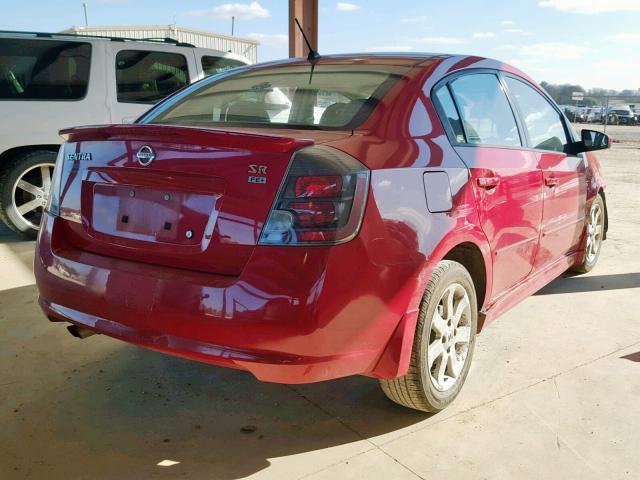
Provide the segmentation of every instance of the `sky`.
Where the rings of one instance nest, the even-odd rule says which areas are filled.
[[[490,57],[512,64],[539,81],[580,84],[586,88],[640,89],[640,0],[353,0],[349,2],[319,0],[319,50],[321,54],[376,51],[407,51],[469,54]],[[257,38],[261,43],[258,52],[259,62],[288,56],[287,34],[288,0],[241,0],[232,2],[204,0],[87,0],[89,25],[174,24],[230,34],[231,16],[235,15],[235,35]],[[56,31],[85,24],[81,0],[0,0],[0,29],[11,30]]]

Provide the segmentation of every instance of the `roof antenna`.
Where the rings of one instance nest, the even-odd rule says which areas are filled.
[[[311,63],[311,69],[309,79],[309,85],[311,84],[314,71],[316,63],[320,58],[320,54],[315,50],[313,48],[297,18],[294,18],[295,22],[297,25],[301,33],[309,51],[307,56],[307,60]]]
[[[315,50],[314,50],[309,41],[302,27],[297,18],[294,18],[295,21],[302,35],[307,47],[308,47],[309,52],[307,58],[310,62],[314,62],[312,61],[317,60],[320,58],[320,54]]]

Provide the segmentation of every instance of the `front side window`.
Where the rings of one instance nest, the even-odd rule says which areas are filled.
[[[91,45],[86,43],[50,40],[3,38],[0,42],[0,100],[78,100],[84,98],[87,92],[90,71]]]
[[[526,127],[532,147],[537,149],[560,152],[564,152],[568,143],[566,133],[560,115],[542,95],[530,86],[519,80],[506,76],[506,83],[518,106]]]
[[[159,110],[145,122],[193,126],[248,126],[256,128],[351,129],[362,123],[394,83],[404,75],[408,67],[389,65],[365,65],[325,64],[319,63],[312,69],[310,65],[279,66],[254,69],[233,74],[219,80],[213,79],[188,95]]]
[[[116,56],[116,66],[117,98],[119,102],[130,103],[140,103],[153,104],[181,88],[189,83],[188,68],[186,58],[180,54],[139,50],[124,50],[118,52]]]
[[[202,56],[201,61],[202,68],[205,76],[208,76],[220,73],[233,68],[246,65],[245,63],[234,59],[214,56]]]
[[[516,147],[521,146],[521,142],[515,118],[501,85],[496,75],[488,73],[464,75],[452,81],[450,87],[462,119],[467,142],[473,144],[479,144]]]

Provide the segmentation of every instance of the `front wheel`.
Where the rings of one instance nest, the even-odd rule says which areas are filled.
[[[380,380],[382,390],[391,400],[401,405],[418,410],[429,412],[438,412],[450,404],[459,393],[468,373],[474,349],[477,324],[477,302],[473,282],[467,270],[457,262],[446,260],[438,263],[429,282],[421,303],[408,373],[404,376],[389,380]]]
[[[595,266],[599,257],[605,230],[605,210],[604,201],[601,195],[597,195],[592,204],[586,224],[585,231],[585,246],[582,263],[574,266],[571,270],[577,273],[586,273],[592,270]]]
[[[36,237],[50,190],[51,180],[56,159],[56,153],[51,151],[39,150],[20,155],[7,162],[0,171],[0,219],[12,230],[32,239]]]

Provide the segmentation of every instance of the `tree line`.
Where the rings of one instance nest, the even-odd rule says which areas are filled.
[[[556,102],[561,105],[573,105],[577,102],[571,99],[572,92],[584,92],[584,99],[577,103],[582,106],[601,105],[607,101],[602,97],[613,96],[623,97],[617,98],[615,103],[623,103],[640,104],[640,91],[628,89],[620,90],[597,88],[586,89],[579,85],[569,84],[552,84],[544,81],[540,84]]]

